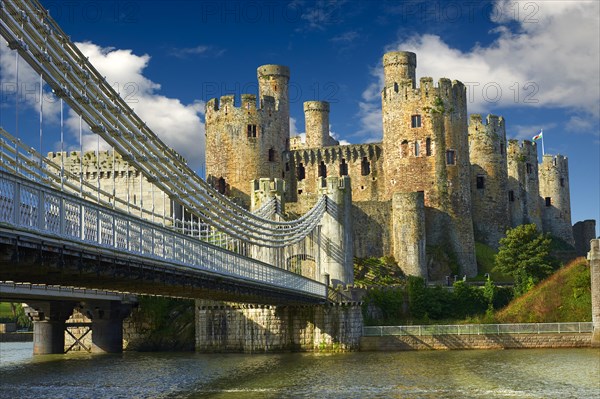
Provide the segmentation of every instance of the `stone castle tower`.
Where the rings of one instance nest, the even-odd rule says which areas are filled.
[[[383,60],[385,85],[382,91],[383,140],[382,145],[384,156],[383,166],[385,190],[382,199],[387,200],[395,193],[423,192],[426,211],[426,232],[428,244],[449,246],[457,256],[461,267],[461,274],[476,275],[476,269],[471,208],[469,149],[467,134],[467,112],[466,89],[461,82],[441,78],[436,86],[431,78],[422,78],[416,87],[416,54],[409,52],[391,52],[384,55]]]
[[[504,236],[506,229],[511,225],[507,219],[509,198],[508,193],[508,181],[505,122],[504,118],[493,115],[488,115],[484,123],[480,114],[471,115],[468,133],[471,168],[471,193],[473,221],[475,240],[497,248],[500,238]]]
[[[241,104],[236,104],[234,95],[229,95],[209,100],[206,105],[206,159],[207,181],[220,192],[228,195],[237,200],[246,207],[250,207],[250,181],[259,178],[281,178],[284,170],[283,154],[289,148],[289,110],[288,87],[290,73],[288,67],[277,65],[263,65],[257,69],[259,96],[258,107],[255,94],[241,94]]]
[[[542,201],[542,225],[543,231],[549,232],[553,235],[561,238],[571,245],[575,245],[573,234],[573,229],[571,223],[571,212],[569,182],[568,159],[561,155],[544,155],[542,163],[539,167],[539,174],[540,178],[539,191]]]
[[[537,146],[535,142],[531,142],[526,140],[520,143],[516,140],[509,140],[507,154],[508,182],[509,211],[510,223],[512,227],[520,225],[532,223],[542,230],[539,190],[538,165]]]

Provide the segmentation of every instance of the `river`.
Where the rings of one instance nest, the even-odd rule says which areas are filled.
[[[301,353],[245,355],[239,354],[153,353],[125,353],[121,355],[92,355],[79,353],[32,357],[32,343],[0,343],[0,398],[70,399],[85,398],[103,399],[128,398],[308,398],[538,398],[600,398],[600,349],[513,350],[428,351],[384,353],[311,354]]]

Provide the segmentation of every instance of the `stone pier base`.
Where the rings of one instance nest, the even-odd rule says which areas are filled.
[[[593,329],[592,338],[592,346],[596,347],[600,347],[600,239],[595,239],[590,241],[590,251],[588,254],[588,259],[590,263],[591,283],[592,314]]]
[[[330,352],[358,350],[362,333],[363,321],[360,304],[354,303],[327,305],[293,306],[268,306],[233,304],[220,304],[198,300],[196,304],[196,351],[201,352],[231,352],[246,353],[292,351],[319,351]]]

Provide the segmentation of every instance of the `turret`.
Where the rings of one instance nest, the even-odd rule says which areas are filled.
[[[412,52],[402,51],[397,51],[395,52],[389,52],[384,55],[383,59],[384,75],[385,87],[394,86],[394,84],[399,84],[403,82],[410,81],[412,82],[412,88],[415,88],[416,80],[416,74],[415,74],[417,63],[416,54]]]
[[[280,116],[280,126],[287,134],[287,138],[289,138],[289,105],[288,88],[290,76],[290,71],[289,67],[280,65],[264,65],[257,68],[257,73],[259,92],[259,97],[261,102],[270,97],[274,99],[275,103],[275,107]]]
[[[571,222],[570,192],[569,185],[568,159],[560,154],[555,156],[546,154],[543,158],[542,164],[539,167],[539,192],[542,199],[542,227],[544,232],[548,232],[554,236],[560,238],[571,245],[574,245],[573,232]]]
[[[306,148],[316,148],[326,146],[329,140],[329,115],[330,107],[328,102],[322,101],[308,101],[304,103],[305,126],[306,138]]]
[[[471,166],[471,191],[472,209],[475,240],[497,248],[499,241],[503,236],[508,226],[507,219],[508,212],[506,139],[504,118],[493,115],[488,115],[484,123],[480,114],[474,114],[470,116],[469,131],[469,154]]]

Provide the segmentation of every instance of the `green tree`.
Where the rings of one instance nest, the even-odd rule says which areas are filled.
[[[527,224],[518,226],[507,231],[506,236],[501,239],[499,250],[495,257],[495,266],[494,270],[512,276],[514,280],[514,285],[515,295],[522,295],[528,291],[541,280],[550,275],[558,267],[558,263],[555,258],[550,255],[550,249],[552,240],[549,234],[543,234],[538,231],[536,225],[532,224]]]

